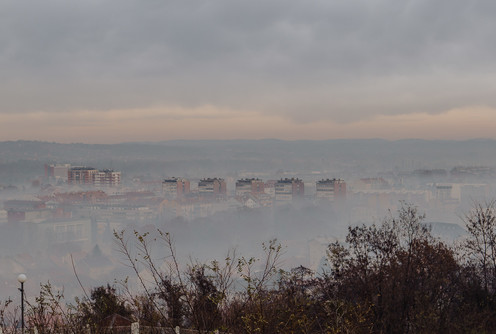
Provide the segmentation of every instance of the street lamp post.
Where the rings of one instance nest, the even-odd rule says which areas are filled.
[[[19,290],[21,293],[21,324],[22,332],[20,333],[24,334],[24,330],[25,326],[24,321],[24,283],[27,279],[27,276],[24,274],[20,274],[19,276],[18,274],[17,280],[20,282],[21,286],[19,289]]]

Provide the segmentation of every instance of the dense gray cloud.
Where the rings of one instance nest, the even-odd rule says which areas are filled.
[[[42,1],[4,0],[0,2],[0,112],[17,112],[33,110],[66,111],[77,109],[103,110],[167,105],[193,107],[207,104],[227,108],[256,110],[284,114],[298,120],[332,119],[339,121],[354,120],[378,114],[421,112],[435,113],[452,108],[470,105],[496,105],[495,61],[496,3],[491,0],[417,0],[413,1],[381,0],[175,0],[91,0],[83,1],[49,0]]]

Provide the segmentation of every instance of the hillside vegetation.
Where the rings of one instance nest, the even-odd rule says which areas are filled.
[[[345,242],[337,242],[329,245],[322,271],[315,273],[301,266],[287,271],[281,269],[283,251],[275,239],[263,244],[264,257],[259,259],[240,256],[233,250],[220,262],[178,264],[172,237],[168,233],[158,230],[145,233],[115,232],[115,239],[126,264],[134,270],[135,276],[109,285],[97,287],[71,304],[66,304],[62,293],[53,290],[49,283],[42,285],[39,296],[29,303],[26,314],[27,327],[38,328],[38,333],[79,333],[88,325],[97,332],[104,330],[106,317],[117,314],[146,326],[174,328],[178,326],[208,333],[216,330],[232,333],[488,333],[496,331],[496,218],[494,202],[476,206],[466,215],[465,220],[468,237],[455,245],[447,244],[433,237],[417,208],[406,205],[376,225],[350,227]],[[4,331],[9,331],[19,320],[19,311],[6,301],[0,314]],[[134,293],[129,284],[132,280],[138,282],[140,293]]]

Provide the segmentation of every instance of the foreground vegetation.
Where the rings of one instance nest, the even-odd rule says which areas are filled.
[[[328,246],[327,265],[319,274],[301,266],[288,271],[280,269],[281,246],[274,240],[263,245],[265,256],[260,259],[240,257],[233,251],[222,261],[207,263],[192,263],[186,266],[180,264],[170,235],[159,230],[150,233],[129,235],[124,232],[114,234],[121,253],[136,275],[115,285],[96,287],[87,295],[67,305],[62,294],[53,290],[50,284],[44,284],[37,299],[29,303],[26,319],[28,328],[37,328],[39,333],[80,333],[89,325],[95,332],[103,331],[108,316],[118,314],[146,326],[174,328],[178,326],[206,333],[216,330],[233,333],[496,333],[496,215],[494,202],[477,206],[464,217],[469,236],[455,245],[449,245],[433,237],[424,222],[424,216],[414,207],[405,204],[395,215],[388,216],[379,225],[350,227],[344,244],[337,242]],[[0,318],[5,331],[12,330],[19,317],[18,312],[9,312],[8,300],[1,309]],[[130,287],[131,281],[138,282],[140,294]]]

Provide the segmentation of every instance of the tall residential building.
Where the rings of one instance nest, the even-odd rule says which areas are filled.
[[[98,172],[98,170],[92,167],[86,167],[80,166],[82,167],[73,167],[68,170],[68,183],[74,185],[78,184],[79,185],[93,185],[94,183],[95,176]]]
[[[109,169],[104,169],[106,170],[99,171],[95,176],[94,184],[97,186],[116,186],[120,185],[121,181],[121,172],[117,172]]]
[[[50,181],[61,182],[67,182],[68,178],[68,172],[72,165],[68,164],[54,164],[50,165],[46,164],[45,167],[45,177],[47,177]]]
[[[303,198],[304,194],[304,184],[301,179],[295,178],[286,178],[278,180],[275,184],[275,199],[276,203],[287,203],[299,198]]]
[[[84,185],[107,186],[116,186],[120,185],[121,181],[121,174],[122,173],[107,169],[100,171],[92,167],[73,167],[68,170],[68,184],[77,185]]]
[[[333,201],[339,199],[346,199],[346,181],[339,179],[324,179],[316,182],[316,198],[322,200],[326,200]]]
[[[241,179],[236,182],[235,189],[235,195],[237,196],[241,196],[252,195],[256,196],[264,193],[265,185],[263,181],[259,179],[251,178],[253,179]]]
[[[220,178],[205,178],[207,179],[202,179],[198,184],[198,192],[200,195],[207,196],[225,196],[227,192],[226,189],[226,183],[224,179]]]
[[[182,197],[190,192],[190,184],[189,180],[181,178],[170,178],[162,180],[162,192],[166,198],[174,199]]]

